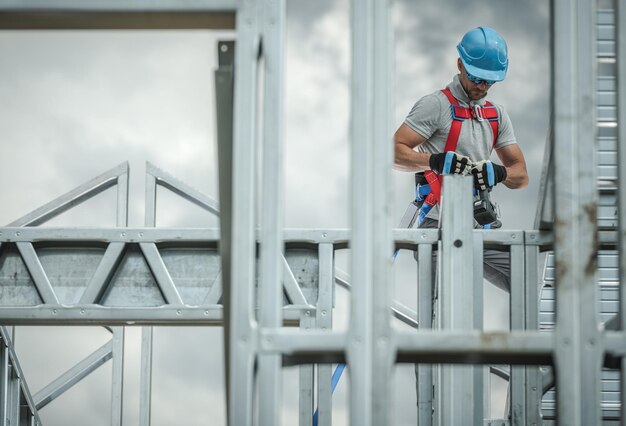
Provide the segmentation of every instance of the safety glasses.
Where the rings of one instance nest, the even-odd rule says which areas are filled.
[[[488,85],[492,85],[497,82],[493,80],[487,80],[481,79],[472,75],[466,70],[465,70],[468,80],[469,80],[473,83],[478,85],[479,84],[484,83]]]

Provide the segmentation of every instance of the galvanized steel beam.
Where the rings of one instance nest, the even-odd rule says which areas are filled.
[[[226,0],[206,1],[200,0],[182,1],[162,1],[156,2],[145,0],[126,2],[122,0],[106,1],[55,0],[51,1],[32,0],[20,1],[5,0],[0,3],[0,29],[11,30],[110,30],[133,29],[235,29],[235,19],[236,0]]]
[[[175,194],[205,210],[219,217],[219,205],[217,201],[192,187],[184,182],[149,162],[146,162],[146,226],[156,226],[156,221],[151,217],[155,215],[156,203],[156,187],[159,186],[166,188]],[[224,106],[224,108],[228,108],[227,102]],[[219,44],[217,49],[223,45]],[[150,217],[147,215],[150,211]]]
[[[597,144],[595,112],[596,57],[595,53],[596,29],[596,2],[582,1],[553,0],[552,25],[553,36],[552,63],[554,135],[553,152],[555,171],[555,216],[556,288],[556,338],[557,416],[559,423],[575,426],[600,423],[600,377],[602,350],[597,313],[596,275],[597,263],[596,225],[598,196],[596,191],[595,148]]]
[[[7,226],[12,227],[16,227],[35,226],[40,225],[87,200],[113,186],[117,185],[119,180],[126,175],[126,183],[129,169],[128,163],[125,162],[105,172],[91,180],[60,196],[28,214],[14,221]],[[123,197],[123,193],[118,193],[118,197]],[[117,215],[119,222],[120,214]]]
[[[141,351],[140,366],[139,389],[139,426],[150,426],[151,422],[152,380],[152,367],[153,347],[154,329],[150,326],[142,327],[141,340]],[[157,188],[157,178],[149,162],[146,162],[145,185],[145,200],[144,221],[145,227],[156,227]]]
[[[417,296],[418,316],[417,321],[418,325],[421,330],[427,330],[432,328],[433,318],[433,303],[435,280],[433,268],[433,249],[432,244],[420,244],[416,255],[417,261],[418,289]],[[416,364],[416,371],[417,403],[418,409],[417,418],[419,426],[428,426],[432,425],[433,419],[433,366],[429,364]]]
[[[111,391],[111,426],[122,426],[123,416],[123,400],[124,378],[124,355],[125,331],[124,327],[112,327],[111,352],[112,352]]]
[[[154,332],[153,327],[142,327],[141,343],[140,385],[139,416],[139,426],[150,426],[151,422],[152,382],[152,370],[153,344]]]
[[[392,145],[390,141],[389,113],[392,109],[389,90],[391,55],[391,33],[389,3],[370,0],[358,1],[354,0],[351,9],[352,40],[351,133],[351,243],[352,247],[351,272],[353,287],[351,298],[349,344],[347,355],[350,369],[350,423],[361,426],[391,424],[390,397],[391,393],[390,378],[394,356],[390,325],[389,305],[391,301],[388,286],[391,276],[391,257],[393,250],[391,242],[391,224],[388,207],[390,198],[390,175],[392,163]]]
[[[528,232],[525,232],[524,238],[525,240],[525,270],[524,275],[525,281],[524,285],[525,295],[524,329],[530,331],[535,331],[539,329],[539,295],[538,293],[540,281],[538,274],[538,247],[530,245]],[[525,365],[525,409],[526,423],[532,426],[539,426],[541,423],[541,413],[542,387],[541,372],[538,366]]]
[[[286,21],[286,9],[285,0],[264,0],[259,4],[262,8],[260,27],[262,44],[263,84],[262,165],[261,176],[262,184],[260,230],[260,251],[259,326],[268,329],[278,329],[282,326],[281,309],[283,302],[283,274],[284,264],[282,235],[284,210],[283,131],[282,125],[283,115],[284,44]],[[281,424],[280,405],[282,390],[282,357],[278,354],[260,354],[258,361],[258,379],[260,388],[259,399],[259,425],[270,426]]]
[[[107,361],[112,358],[112,342],[109,341],[88,356],[35,394],[33,398],[37,409],[40,410],[84,378],[93,372]]]
[[[441,263],[442,272],[438,287],[439,309],[437,313],[441,319],[440,327],[444,330],[473,330],[475,321],[473,304],[467,301],[474,301],[474,286],[479,284],[474,282],[474,273],[467,273],[474,268],[474,246],[471,187],[471,178],[451,175],[444,177],[444,182],[441,208],[442,212]],[[435,397],[438,405],[441,409],[437,418],[437,424],[459,424],[471,419],[474,424],[483,420],[482,415],[477,420],[475,407],[479,405],[482,410],[482,404],[474,404],[474,367],[440,365]],[[482,278],[478,283],[482,285]]]
[[[534,331],[492,332],[484,332],[469,330],[415,330],[408,332],[396,332],[394,337],[397,354],[396,362],[414,362],[469,364],[473,363],[492,364],[512,363],[517,364],[548,365],[552,363],[555,337],[553,333]],[[282,329],[278,331],[261,331],[260,351],[286,354],[294,363],[305,363],[316,357],[323,359],[327,362],[338,362],[344,359],[344,352],[346,348],[346,332],[327,332],[319,330],[311,330],[305,333],[291,329]]]
[[[473,275],[473,298],[472,302],[473,306],[473,328],[476,330],[484,330],[484,324],[483,316],[484,306],[484,268],[482,256],[474,256]],[[490,399],[490,388],[485,386],[489,384],[489,370],[487,366],[477,365],[474,368],[474,419],[484,418],[484,413],[489,413]],[[473,241],[473,253],[483,253],[485,232],[474,232]]]
[[[526,325],[525,322],[525,314],[527,309],[525,297],[525,269],[524,246],[512,246],[510,250],[510,326],[511,330],[524,330]],[[511,371],[509,383],[510,401],[510,413],[512,424],[526,425],[526,390],[525,366],[511,366]],[[518,238],[523,239],[523,232]]]
[[[252,425],[253,391],[253,371],[257,347],[256,323],[253,316],[253,293],[255,277],[255,250],[256,246],[255,229],[255,204],[257,140],[257,100],[258,96],[257,79],[259,71],[260,44],[259,1],[246,1],[240,3],[236,18],[237,36],[237,46],[235,54],[235,66],[234,103],[232,192],[230,270],[230,293],[225,295],[225,305],[228,311],[225,333],[226,356],[228,360],[227,399],[228,424],[232,426],[248,426]]]
[[[618,242],[620,295],[619,312],[620,325],[621,330],[626,332],[626,76],[626,6],[623,2],[615,1],[616,9],[617,75],[617,110],[618,122],[617,149],[618,181]],[[621,362],[620,407],[622,419],[626,419],[626,357],[623,357]]]
[[[329,332],[332,331],[333,304],[334,286],[334,252],[331,243],[319,244],[318,256],[319,260],[319,284],[318,299],[316,305],[316,329]],[[317,391],[318,425],[332,425],[332,364],[318,364],[317,369]]]

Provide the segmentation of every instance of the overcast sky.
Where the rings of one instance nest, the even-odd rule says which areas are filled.
[[[131,169],[130,226],[143,226],[145,161],[149,161],[217,200],[217,182],[213,72],[216,66],[216,41],[233,38],[233,32],[169,31],[0,32],[0,175],[1,223],[6,224],[122,162],[129,161]],[[394,1],[395,66],[393,128],[397,128],[418,98],[446,86],[456,72],[456,44],[466,31],[481,24],[493,27],[502,34],[509,44],[510,66],[506,81],[493,86],[488,99],[505,105],[528,163],[530,186],[518,191],[496,188],[505,228],[531,228],[534,218],[544,145],[549,125],[549,10],[547,2],[505,1],[461,1],[418,2]],[[288,0],[285,78],[285,219],[287,227],[320,228],[349,228],[349,114],[350,60],[349,1]],[[221,330],[217,329],[158,329],[155,340],[153,425],[224,424]],[[19,328],[18,351],[31,389],[35,392],[110,338],[102,328]],[[89,425],[108,425],[110,362],[88,378],[40,412],[47,425]],[[112,190],[50,223],[55,226],[115,226]],[[125,407],[125,424],[137,424],[138,411],[139,328],[127,328]],[[158,226],[216,226],[216,221],[197,209],[163,192],[157,216]],[[413,366],[399,366],[395,376],[394,411],[397,425],[416,424]],[[416,307],[415,266],[409,253],[402,253],[396,266],[395,296],[408,306]],[[393,216],[399,220],[413,194],[411,173],[394,172]],[[487,328],[506,328],[507,295],[487,285],[491,309],[486,314]],[[296,389],[297,369],[290,368],[285,371],[284,424],[293,424],[297,409]],[[345,424],[346,380],[339,385],[336,424]],[[338,292],[337,320],[345,322],[347,298]],[[348,267],[344,253],[338,257],[339,266]],[[501,417],[503,406],[493,410]]]

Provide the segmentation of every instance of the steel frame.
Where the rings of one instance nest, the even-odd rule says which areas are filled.
[[[0,2],[1,28],[152,28],[165,25],[162,18],[175,16],[179,27],[237,27],[237,47],[234,58],[232,148],[224,146],[229,130],[220,129],[220,201],[228,210],[221,218],[222,233],[212,230],[126,228],[128,183],[118,181],[118,229],[29,229],[87,198],[85,186],[0,230],[0,250],[15,244],[42,300],[41,306],[1,307],[0,320],[3,324],[98,324],[102,325],[223,324],[226,328],[228,424],[250,426],[255,418],[253,384],[256,376],[262,389],[258,418],[261,424],[279,424],[280,374],[281,355],[294,363],[347,361],[350,367],[350,409],[352,425],[393,424],[389,400],[394,362],[461,364],[509,363],[519,365],[511,370],[511,423],[518,424],[541,422],[535,405],[539,398],[537,365],[556,365],[558,420],[567,425],[599,424],[598,382],[603,356],[626,357],[626,326],[621,315],[621,331],[600,331],[595,310],[595,249],[597,245],[595,171],[584,167],[594,155],[595,104],[594,93],[594,2],[553,0],[553,140],[555,236],[554,245],[557,255],[557,326],[554,334],[536,331],[536,280],[533,275],[539,248],[551,243],[550,235],[531,231],[469,231],[465,181],[447,178],[443,209],[445,215],[443,231],[392,230],[388,208],[391,145],[379,143],[389,136],[390,31],[388,2],[352,1],[352,230],[282,230],[282,134],[281,129],[284,2],[280,0],[158,2],[95,2],[88,6],[76,0]],[[394,243],[413,247],[423,262],[437,242],[446,256],[441,265],[437,306],[441,330],[396,331],[390,327],[391,296],[387,285],[392,275],[390,257]],[[187,243],[218,244],[223,252],[224,311],[213,304],[194,306],[185,303],[160,254],[159,245]],[[462,296],[475,301],[481,250],[473,250],[487,244],[506,247],[512,259],[511,333],[486,333]],[[40,243],[107,244],[105,258],[78,304],[62,305],[37,256],[36,246]],[[103,289],[126,246],[137,245],[149,266],[165,302],[159,307],[114,307],[103,305]],[[480,418],[483,404],[478,402],[476,390],[481,388],[482,369],[445,365],[437,372],[436,424]],[[283,244],[292,241],[314,245],[320,256],[320,286],[318,304],[298,304],[280,310],[283,276],[290,281],[281,258]],[[350,329],[347,333],[332,332],[322,310],[331,308],[332,252],[349,244],[352,248]],[[112,340],[38,395],[41,404],[109,356],[115,361],[123,349],[123,328],[114,328]],[[311,367],[302,367],[300,423],[308,423],[314,385]],[[121,424],[121,360],[113,367],[112,424]],[[264,177],[262,217],[255,217],[255,176]],[[623,70],[624,52],[624,9],[619,7],[619,67]],[[620,259],[624,275],[624,196],[620,193]],[[261,261],[258,316],[254,291],[257,242]],[[433,271],[420,264],[420,296],[427,292]],[[153,177],[188,195],[194,192],[161,174]],[[150,424],[149,396],[142,398],[142,424]],[[329,403],[327,378],[319,378],[320,401]],[[150,388],[148,355],[142,363],[142,386]],[[256,149],[263,146],[263,168],[256,169]],[[146,329],[143,354],[150,354],[151,331]],[[284,320],[298,321],[301,329],[282,327]],[[420,418],[428,424],[427,405],[419,406]],[[196,194],[190,198],[207,208],[212,204]],[[200,25],[189,16],[198,12],[206,18]],[[262,117],[263,134],[257,138],[257,117]],[[426,319],[428,312],[420,299],[420,319]],[[263,92],[264,103],[260,111],[254,101]],[[624,85],[619,83],[619,105],[623,105]],[[329,405],[319,412],[329,422]],[[417,370],[428,384],[428,369]],[[100,180],[98,190],[113,185]],[[465,282],[464,293],[458,292],[458,282]],[[147,226],[155,217],[147,212]],[[152,183],[146,189],[152,200]],[[474,274],[458,273],[473,268]]]

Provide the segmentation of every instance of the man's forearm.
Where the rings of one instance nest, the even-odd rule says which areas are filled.
[[[528,184],[529,178],[525,167],[517,165],[505,168],[507,169],[507,178],[502,182],[505,186],[511,189],[518,189],[525,188]]]
[[[415,172],[429,169],[429,159],[431,154],[427,153],[417,152],[405,145],[401,144],[395,144],[395,169],[403,171],[410,171]]]

